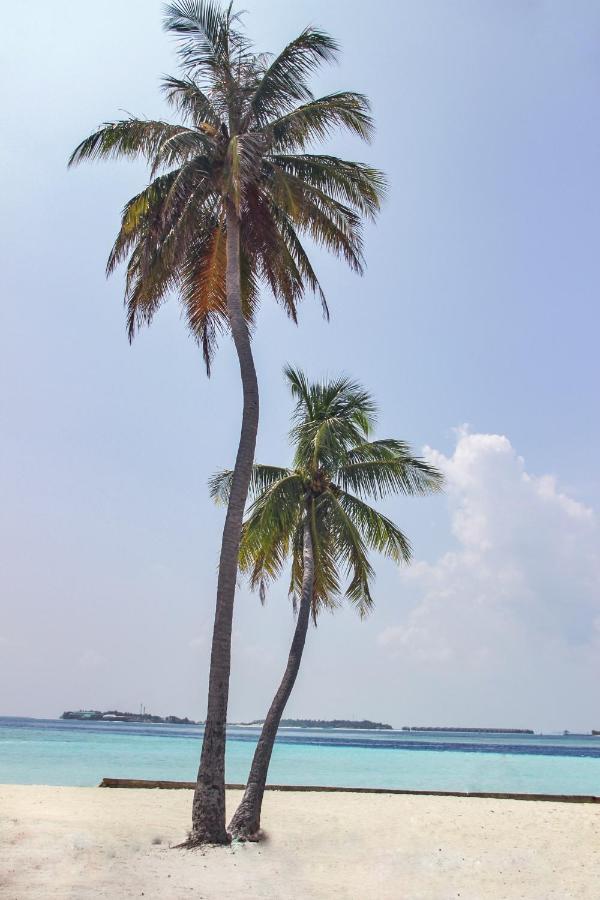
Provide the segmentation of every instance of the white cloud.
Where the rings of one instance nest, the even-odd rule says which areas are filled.
[[[600,530],[594,512],[559,489],[553,476],[532,476],[506,437],[492,434],[470,434],[464,428],[458,432],[456,448],[450,458],[428,447],[424,455],[446,474],[452,532],[458,545],[432,563],[418,562],[401,576],[415,603],[404,621],[381,632],[378,640],[388,653],[454,671],[483,672],[487,678],[491,671],[521,673],[522,678],[538,679],[540,685],[567,678],[575,692],[589,678],[600,676]]]

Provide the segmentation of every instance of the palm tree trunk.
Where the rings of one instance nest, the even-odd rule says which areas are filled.
[[[270,761],[278,727],[286,705],[296,680],[300,665],[306,637],[312,600],[314,577],[314,557],[309,522],[304,527],[303,565],[303,578],[301,599],[297,622],[284,675],[266,717],[254,755],[245,793],[229,826],[232,836],[242,839],[256,840],[260,825],[261,809]]]
[[[226,281],[228,317],[239,362],[243,391],[243,411],[241,431],[221,545],[209,681],[207,712],[201,758],[193,804],[190,843],[227,843],[230,839],[225,826],[225,747],[230,668],[232,621],[242,523],[254,457],[259,415],[259,400],[258,387],[248,330],[243,314],[241,301],[240,254],[240,233],[239,220],[233,205],[229,203],[226,213],[227,264]]]

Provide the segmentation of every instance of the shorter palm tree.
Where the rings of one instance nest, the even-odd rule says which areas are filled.
[[[239,566],[264,601],[266,586],[280,575],[287,561],[291,561],[290,593],[298,618],[285,672],[268,712],[256,748],[245,792],[228,830],[240,839],[256,839],[260,826],[261,808],[270,760],[279,724],[298,673],[311,614],[315,625],[320,610],[337,606],[343,594],[364,617],[373,604],[370,587],[373,574],[367,551],[375,550],[399,563],[411,560],[411,546],[399,527],[364,501],[363,497],[382,498],[391,494],[423,495],[442,489],[442,473],[413,455],[407,443],[394,439],[370,441],[377,409],[370,395],[358,384],[345,378],[310,384],[302,372],[287,367],[285,373],[296,401],[291,438],[295,451],[292,469],[254,465],[249,495],[253,500],[243,527]],[[233,473],[223,470],[211,480],[211,493],[216,502],[227,502]]]

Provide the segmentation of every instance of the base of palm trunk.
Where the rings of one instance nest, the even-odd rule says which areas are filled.
[[[259,826],[258,828],[254,825],[249,825],[241,824],[237,827],[229,826],[232,828],[231,835],[231,839],[243,842],[259,842],[263,836]]]
[[[175,849],[194,849],[206,846],[226,846],[230,844],[232,839],[232,835],[226,831],[221,834],[215,834],[204,831],[191,831],[187,840],[179,844],[175,845]]]
[[[255,842],[260,840],[260,812],[249,805],[245,806],[242,802],[238,808],[228,827],[231,837],[238,840]]]
[[[192,809],[192,827],[189,833],[188,840],[179,846],[192,848],[204,845],[228,845],[231,841],[231,836],[225,828],[225,798],[224,791],[218,786],[207,786],[199,782],[196,786]]]

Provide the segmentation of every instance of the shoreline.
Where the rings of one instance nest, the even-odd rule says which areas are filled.
[[[5,900],[73,900],[109,900],[139,897],[174,900],[193,895],[209,900],[227,900],[243,896],[257,900],[316,900],[368,898],[372,900],[444,900],[460,896],[460,900],[506,900],[595,899],[600,878],[600,807],[595,805],[482,798],[322,791],[267,791],[262,817],[267,839],[257,844],[234,844],[227,848],[207,848],[194,852],[171,849],[185,838],[190,821],[192,791],[174,790],[0,785],[0,899]],[[227,793],[228,814],[232,813],[242,793],[231,789]]]

